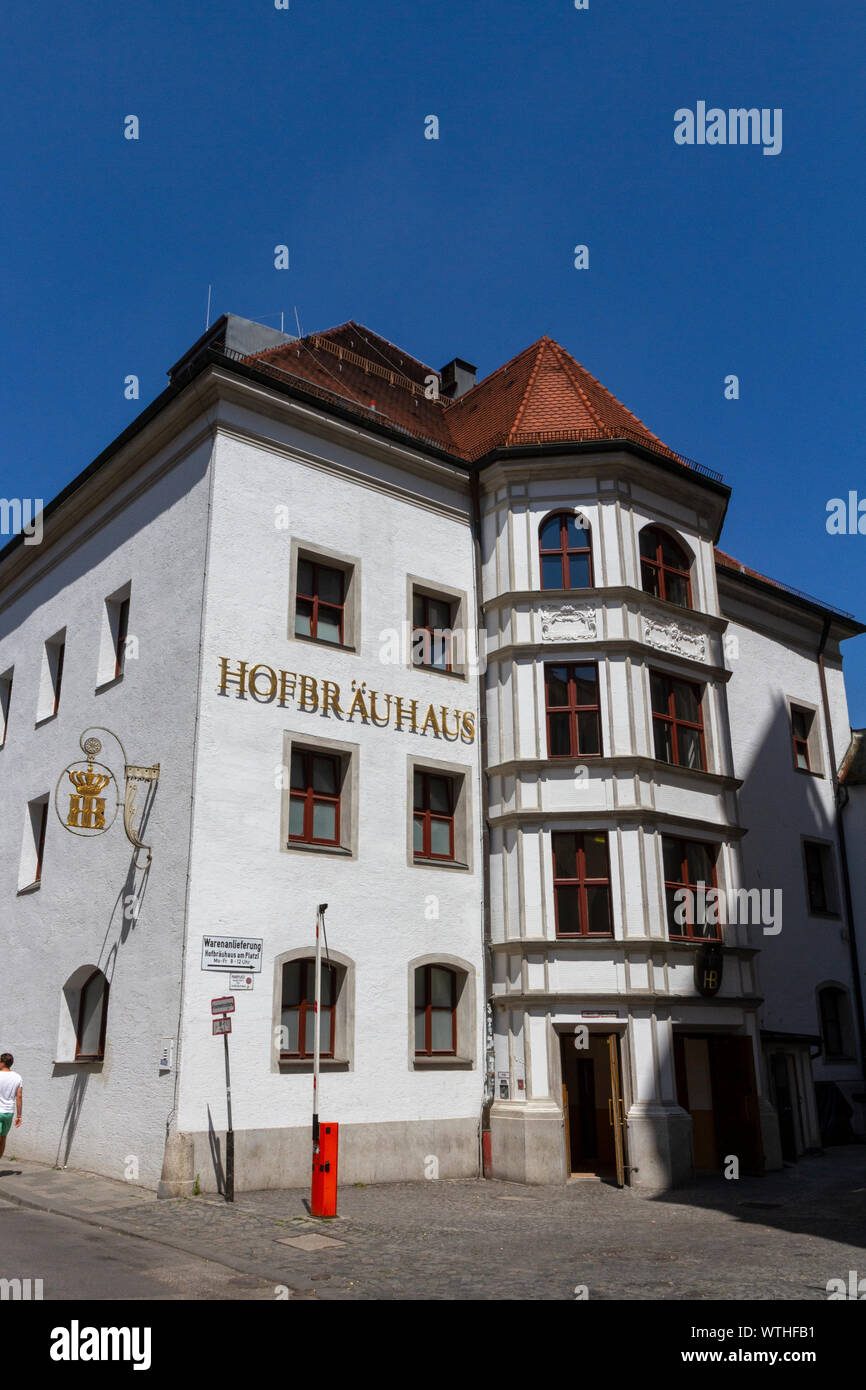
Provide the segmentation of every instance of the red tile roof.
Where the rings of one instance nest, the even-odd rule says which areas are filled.
[[[543,337],[456,400],[428,398],[429,378],[440,375],[392,343],[351,320],[339,327],[255,354],[246,361],[272,369],[366,417],[378,419],[440,447],[469,464],[497,448],[602,439],[628,439],[679,462],[689,463],[670,449],[552,338]]]

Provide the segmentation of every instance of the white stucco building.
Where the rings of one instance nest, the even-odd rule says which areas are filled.
[[[25,1077],[28,1104],[16,1151],[181,1193],[222,1185],[226,1115],[223,1043],[211,1033],[210,999],[235,993],[230,1049],[237,1187],[300,1185],[309,1180],[312,1026],[310,971],[318,903],[328,903],[320,1114],[339,1123],[342,1182],[477,1175],[550,1183],[592,1171],[654,1191],[733,1156],[756,1171],[821,1144],[821,1116],[842,1099],[855,1130],[864,1131],[862,977],[852,925],[864,905],[840,836],[836,770],[850,742],[839,642],[865,631],[855,620],[762,578],[716,550],[729,493],[722,480],[675,454],[549,338],[475,385],[475,369],[458,357],[438,374],[356,323],[299,340],[226,316],[171,369],[168,389],[44,511],[40,545],[15,538],[0,554],[0,880],[8,977],[1,1042]],[[123,828],[124,765],[160,768],[126,819],[153,856],[133,847]],[[739,921],[712,921],[713,888],[742,905]],[[234,987],[227,967],[232,940],[253,950]],[[696,921],[675,917],[677,889],[693,892]]]

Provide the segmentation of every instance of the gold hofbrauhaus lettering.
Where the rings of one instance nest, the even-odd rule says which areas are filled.
[[[333,681],[304,674],[275,669],[261,663],[251,665],[247,661],[237,660],[221,657],[218,693],[224,697],[234,693],[238,699],[250,698],[264,704],[275,702],[282,708],[291,703],[299,710],[309,713],[317,712],[350,722],[356,720],[382,728],[390,727],[455,742],[473,743],[475,739],[475,713],[430,703],[425,710],[417,700],[371,689],[366,682],[351,681],[351,692],[341,691],[340,685]]]

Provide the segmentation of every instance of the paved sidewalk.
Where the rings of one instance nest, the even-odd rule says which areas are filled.
[[[0,1198],[157,1242],[270,1281],[300,1299],[574,1299],[577,1286],[586,1285],[590,1299],[825,1300],[827,1280],[847,1277],[851,1269],[866,1277],[866,1146],[845,1146],[761,1178],[705,1179],[654,1200],[595,1181],[576,1181],[563,1188],[534,1188],[501,1182],[443,1181],[340,1188],[337,1220],[313,1220],[306,1209],[306,1190],[241,1192],[233,1206],[214,1196],[158,1201],[153,1194],[127,1184],[22,1161],[0,1161]]]

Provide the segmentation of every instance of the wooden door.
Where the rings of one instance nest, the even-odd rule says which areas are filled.
[[[618,1050],[618,1039],[616,1034],[612,1033],[608,1035],[608,1046],[611,1088],[611,1096],[609,1102],[609,1115],[613,1133],[616,1177],[617,1186],[622,1188],[625,1184],[624,1144],[624,1117],[620,1081]]]

